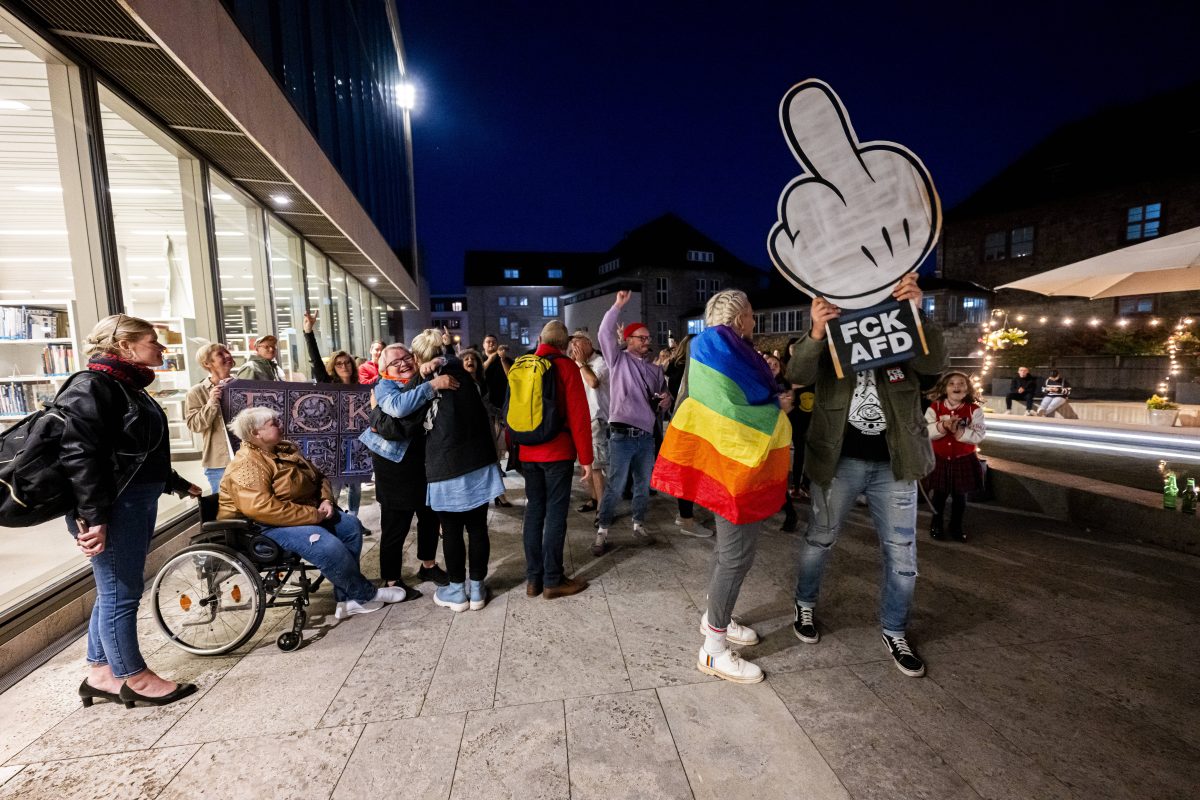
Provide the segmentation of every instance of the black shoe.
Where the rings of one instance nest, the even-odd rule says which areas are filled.
[[[417,576],[422,581],[429,581],[434,583],[439,586],[446,586],[450,583],[447,573],[435,563],[432,567],[426,567],[422,566],[418,571]]]
[[[796,604],[795,609],[796,614],[793,629],[797,638],[806,643],[814,644],[819,642],[820,636],[815,624],[814,610]]]
[[[115,703],[122,702],[118,694],[104,691],[96,688],[87,683],[85,678],[79,687],[78,692],[84,707],[91,707],[96,699],[100,699]]]
[[[922,660],[909,645],[905,637],[893,637],[883,634],[883,639],[898,669],[903,673],[911,677],[922,677],[925,673],[925,666]]]
[[[798,524],[798,520],[794,518],[785,520],[780,530],[786,533],[792,533],[796,532]]]
[[[383,585],[402,588],[405,594],[402,602],[407,602],[418,598],[422,596],[422,591],[411,587],[401,580],[395,581],[385,581]]]
[[[931,521],[931,525],[929,533],[931,538],[935,540],[940,540],[944,538],[943,521],[942,515],[938,514],[933,514]]]
[[[135,708],[137,703],[141,703],[153,706],[161,706],[169,704],[196,693],[197,687],[190,683],[183,683],[177,684],[177,688],[169,694],[159,697],[144,696],[131,689],[126,682],[120,689],[119,698],[128,710]]]
[[[966,542],[968,538],[965,532],[961,531],[962,530],[956,531],[950,531],[950,537],[955,540],[961,542]]]

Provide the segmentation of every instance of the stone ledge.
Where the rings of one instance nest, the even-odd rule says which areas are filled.
[[[1062,472],[988,456],[989,480],[993,501],[999,505],[1020,510],[1037,512],[1084,527],[1132,541],[1147,542],[1181,552],[1200,555],[1200,519],[1163,509],[1161,495],[1153,492],[1075,476]]]

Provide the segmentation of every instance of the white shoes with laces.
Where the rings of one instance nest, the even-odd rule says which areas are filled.
[[[341,620],[353,615],[370,613],[378,610],[384,607],[385,603],[375,600],[360,603],[355,601],[349,600],[347,601],[339,602],[335,610],[335,619]]]
[[[702,646],[698,655],[697,669],[703,673],[715,676],[735,683],[750,684],[761,682],[764,678],[764,673],[758,666],[741,658],[738,654],[731,649],[727,648],[720,654],[709,654]]]
[[[726,630],[726,639],[729,644],[737,646],[753,646],[758,644],[760,640],[756,632],[751,628],[740,624],[731,618]],[[702,615],[700,627],[701,633],[708,635],[714,632],[709,628],[706,610]]]

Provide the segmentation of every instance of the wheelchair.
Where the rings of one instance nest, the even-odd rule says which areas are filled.
[[[281,651],[295,651],[301,644],[311,594],[317,590],[324,579],[316,568],[263,534],[259,525],[247,520],[212,520],[216,515],[215,496],[201,497],[202,530],[192,537],[190,545],[171,557],[156,574],[151,591],[153,616],[161,632],[174,645],[192,654],[215,656],[233,651],[250,639],[261,626],[267,608],[291,606],[294,610],[291,630],[281,633],[276,642]]]

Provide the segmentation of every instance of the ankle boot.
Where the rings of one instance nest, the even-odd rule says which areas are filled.
[[[940,514],[933,514],[931,521],[931,525],[929,533],[931,538],[936,540],[940,540],[944,537],[943,520],[943,516]]]
[[[434,603],[439,606],[445,607],[457,612],[467,611],[470,605],[464,583],[450,582],[447,586],[436,588],[434,595]]]

